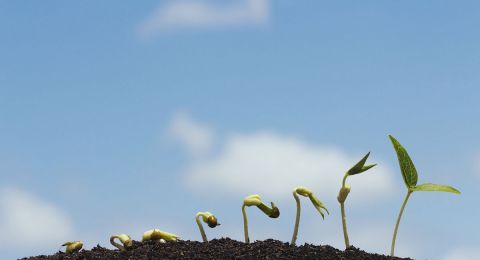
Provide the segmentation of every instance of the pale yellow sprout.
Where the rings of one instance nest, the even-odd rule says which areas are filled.
[[[280,212],[273,202],[271,202],[271,208],[264,204],[261,200],[260,196],[256,194],[255,195],[251,195],[246,197],[244,200],[242,207],[242,211],[244,222],[244,227],[245,243],[249,243],[250,242],[248,232],[248,222],[245,207],[255,206],[257,207],[268,216],[271,218],[278,218],[280,214]]]
[[[301,210],[300,201],[298,195],[305,196],[303,197],[308,197],[314,206],[323,218],[324,218],[324,214],[322,210],[324,210],[329,214],[328,210],[320,200],[315,196],[311,190],[305,187],[301,186],[294,188],[293,193],[293,195],[296,201],[297,208],[295,224],[291,244],[294,245],[296,241],[297,237],[300,219],[300,214]]]
[[[144,233],[142,237],[142,242],[152,240],[156,241],[160,240],[171,241],[177,241],[179,237],[176,235],[166,232],[162,231],[158,229],[154,229],[144,232]]]
[[[119,235],[115,235],[111,236],[110,241],[111,244],[115,247],[122,251],[126,250],[127,249],[132,246],[133,243],[131,237],[125,234],[121,234]],[[124,245],[118,244],[120,243],[115,242],[115,239],[117,239]]]
[[[66,246],[66,253],[72,253],[77,252],[82,249],[83,245],[83,242],[81,241],[73,241],[71,242],[67,242],[63,244],[62,245],[62,246]]]
[[[207,223],[210,228],[213,228],[219,225],[217,218],[211,213],[209,212],[198,212],[195,218],[200,231],[204,242],[208,242],[205,232],[200,220],[200,217],[202,217],[203,222]]]

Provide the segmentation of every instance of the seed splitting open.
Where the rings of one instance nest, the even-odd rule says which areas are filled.
[[[200,217],[210,228],[214,228],[220,224],[217,219],[212,213],[208,212],[198,212],[195,217],[196,222],[198,226],[204,242],[208,242],[207,237],[205,233],[204,229],[200,220]]]
[[[174,242],[178,240],[180,238],[177,235],[162,231],[158,229],[154,229],[144,232],[144,233],[142,237],[142,242],[149,241],[158,241],[163,240],[167,242]]]
[[[62,246],[66,246],[66,253],[72,253],[77,252],[81,250],[83,246],[83,242],[81,241],[73,241],[71,242],[67,242],[63,244],[62,245]]]
[[[262,202],[260,196],[255,194],[256,195],[251,195],[246,197],[244,200],[242,207],[242,211],[244,223],[244,229],[245,243],[249,243],[250,241],[248,233],[248,221],[245,209],[246,207],[255,206],[257,207],[268,216],[271,218],[278,218],[280,214],[280,212],[273,202],[271,202],[271,207],[269,207]]]

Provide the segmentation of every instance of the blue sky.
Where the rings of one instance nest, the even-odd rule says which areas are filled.
[[[368,151],[372,152],[370,161],[379,163],[379,167],[368,174],[350,179],[352,192],[347,203],[347,211],[352,243],[365,250],[387,254],[397,212],[403,200],[405,189],[387,134],[392,133],[404,144],[418,167],[420,182],[433,182],[453,185],[462,191],[462,195],[418,193],[410,201],[401,224],[396,251],[398,255],[425,259],[468,259],[477,254],[480,210],[476,207],[480,177],[479,101],[480,38],[478,31],[480,3],[476,1],[310,1],[254,0],[206,1],[162,1],[131,4],[114,1],[49,2],[0,1],[0,199],[1,259],[53,253],[67,240],[84,240],[88,249],[97,244],[108,246],[109,236],[115,233],[128,233],[138,240],[146,229],[157,228],[179,234],[182,238],[201,240],[192,217],[198,210],[215,213],[222,224],[217,230],[207,230],[209,238],[227,236],[240,240],[243,236],[240,209],[243,197],[256,192],[266,201],[276,201],[282,212],[280,219],[272,221],[251,209],[251,239],[274,238],[289,241],[293,227],[295,205],[290,190],[296,185],[310,186],[332,212],[324,221],[305,203],[298,241],[343,246],[338,204],[335,200],[343,172]]]

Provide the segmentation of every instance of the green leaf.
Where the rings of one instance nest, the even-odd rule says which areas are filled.
[[[404,181],[408,189],[409,188],[413,188],[417,184],[418,176],[416,169],[412,161],[405,148],[391,135],[389,135],[389,137],[392,143],[397,155],[402,175]]]
[[[325,206],[315,195],[311,194],[310,194],[309,198],[316,209],[320,214],[322,217],[323,219],[324,217],[324,212],[323,214],[322,209],[325,210],[329,215],[329,212],[327,208]]]
[[[365,166],[366,161],[368,158],[370,154],[370,152],[368,152],[360,161],[347,171],[348,176],[349,175],[353,175],[361,173],[366,171],[375,166],[376,166],[376,164],[370,165]]]
[[[416,191],[433,191],[444,192],[448,192],[456,194],[460,194],[460,191],[459,191],[453,187],[446,185],[435,184],[429,183],[424,183],[426,184],[421,184],[411,188],[411,190]]]

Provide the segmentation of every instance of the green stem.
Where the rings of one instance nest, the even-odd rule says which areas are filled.
[[[393,235],[392,243],[391,248],[391,255],[393,258],[394,254],[394,251],[396,238],[398,229],[400,222],[402,216],[408,200],[412,192],[413,191],[409,190],[406,196],[402,206],[399,213]]]
[[[292,238],[291,245],[295,245],[297,237],[299,225],[300,219],[301,206],[299,198],[294,189],[293,194],[293,195],[296,201],[296,208],[297,206],[296,214],[296,218],[295,223],[294,230]]]
[[[342,224],[344,236],[344,239],[346,248],[349,248],[350,246],[348,234],[347,229],[346,218],[346,214],[345,209],[344,202],[340,202],[341,206]],[[348,174],[345,174],[343,179],[342,182],[342,188],[345,188],[346,182],[346,180],[348,176]]]
[[[208,242],[205,232],[200,220],[200,217],[202,217],[202,214],[201,213],[197,213],[195,218],[201,234],[202,236],[203,242]]]
[[[344,203],[341,203],[341,210],[342,218],[342,222],[344,237],[345,244],[346,248],[349,248],[350,246],[349,239],[347,231],[346,216],[345,212],[345,208]]]
[[[244,229],[245,243],[249,243],[250,242],[248,232],[248,222],[246,213],[245,209],[245,205],[242,206],[242,211],[244,223]]]

